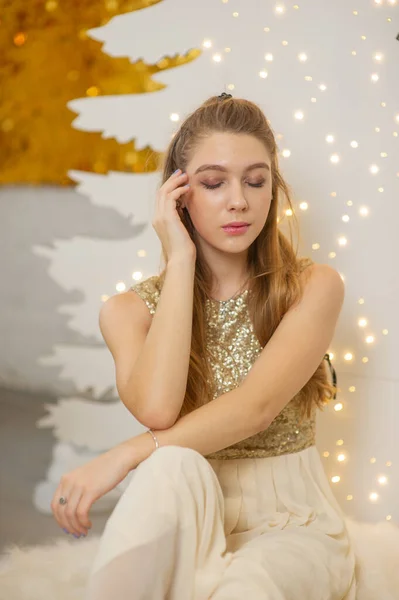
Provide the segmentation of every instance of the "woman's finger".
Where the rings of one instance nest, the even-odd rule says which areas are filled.
[[[81,527],[86,531],[92,527],[92,524],[89,518],[89,511],[94,501],[92,497],[88,491],[85,491],[81,497],[76,511],[77,519]]]
[[[61,528],[71,534],[80,535],[79,530],[73,524],[73,519],[69,515],[73,515],[73,502],[77,503],[80,497],[76,495],[76,492],[73,487],[66,487],[66,483],[61,480],[61,482],[57,489],[51,504],[52,509],[57,522]],[[59,501],[60,497],[66,498],[67,502],[66,504],[60,504]]]
[[[54,517],[58,524],[62,529],[66,528],[66,524],[64,511],[65,505],[61,505],[59,501],[61,497],[68,498],[69,496],[68,488],[66,488],[65,484],[61,481],[57,488],[55,492],[51,503],[51,507]]]
[[[158,191],[157,196],[157,200],[153,220],[161,217],[161,220],[165,210],[165,204],[167,201],[168,195],[176,189],[176,187],[182,186],[187,180],[187,173],[182,173],[179,168],[177,173],[172,174],[163,184]]]
[[[69,496],[67,500],[67,504],[62,507],[64,514],[64,518],[66,522],[66,527],[70,533],[77,535],[87,535],[87,529],[82,527],[79,522],[77,516],[77,508],[81,498],[83,494],[83,488],[75,486],[69,494]]]
[[[161,195],[164,191],[165,195],[173,191],[176,187],[176,186],[183,185],[185,182],[187,178],[187,173],[181,173],[174,176],[173,176],[167,180],[166,181],[161,187],[159,191],[160,191]]]
[[[180,186],[161,196],[159,200],[159,206],[158,215],[160,219],[162,214],[167,214],[170,210],[170,209],[175,207],[175,202],[179,201],[179,205],[181,206],[183,201],[184,201],[182,197],[190,190],[190,186],[183,181]],[[154,221],[156,218],[155,214]]]
[[[57,522],[61,529],[67,529],[69,533],[74,533],[71,528],[65,514],[65,509],[72,495],[72,486],[61,479],[61,481],[55,493],[51,506],[52,509]],[[67,499],[67,504],[60,504],[60,498],[62,497]]]
[[[190,185],[188,184],[182,184],[184,185],[180,186],[169,193],[168,196],[169,199],[177,200],[181,196],[186,193],[190,189]]]

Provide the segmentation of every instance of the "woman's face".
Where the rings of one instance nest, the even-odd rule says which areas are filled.
[[[246,134],[214,133],[205,138],[196,149],[186,169],[190,189],[184,196],[183,200],[197,233],[196,236],[205,253],[211,247],[227,253],[237,253],[245,251],[257,237],[265,225],[271,204],[272,190],[271,164],[269,155],[264,145],[256,137]],[[247,230],[239,235],[230,235],[221,228],[232,221],[243,221],[250,224]]]

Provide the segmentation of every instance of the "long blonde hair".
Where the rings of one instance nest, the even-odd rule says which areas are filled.
[[[253,135],[264,144],[271,158],[272,198],[270,209],[264,228],[248,249],[247,264],[249,280],[248,308],[256,336],[263,348],[269,341],[287,310],[302,297],[303,289],[299,273],[314,262],[309,258],[298,258],[293,249],[291,225],[289,221],[290,241],[281,232],[278,225],[279,197],[285,197],[298,226],[292,204],[290,190],[279,170],[277,145],[271,128],[262,110],[256,104],[244,99],[214,97],[210,98],[186,118],[174,136],[162,159],[162,185],[178,167],[184,171],[196,147],[204,137],[216,132]],[[196,243],[197,252],[194,281],[194,293],[191,348],[186,393],[179,418],[211,400],[213,391],[207,382],[213,380],[208,356],[204,351],[206,340],[205,301],[211,292],[212,274],[201,253],[200,248]],[[335,393],[337,389],[329,383],[324,359],[311,378],[295,397],[300,402],[302,418],[310,417],[315,406],[322,408]],[[188,212],[185,208],[181,214],[181,219],[195,244],[194,227]],[[164,268],[160,275],[161,286],[166,272]],[[162,248],[163,260],[166,266],[167,256]]]

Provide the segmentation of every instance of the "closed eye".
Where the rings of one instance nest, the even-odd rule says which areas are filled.
[[[203,186],[207,189],[215,189],[220,187],[222,183],[222,182],[219,183],[214,185],[210,185],[204,182],[201,182]],[[249,183],[247,184],[251,187],[259,188],[264,186],[265,181],[262,181],[262,182],[254,184]]]

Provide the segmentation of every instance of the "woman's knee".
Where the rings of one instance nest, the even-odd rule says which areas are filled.
[[[147,485],[151,482],[158,486],[181,484],[186,475],[191,479],[195,473],[205,473],[209,466],[204,456],[192,449],[184,447],[169,445],[171,446],[163,446],[158,448],[136,468],[134,477],[132,481],[132,486],[136,486],[138,483]]]

